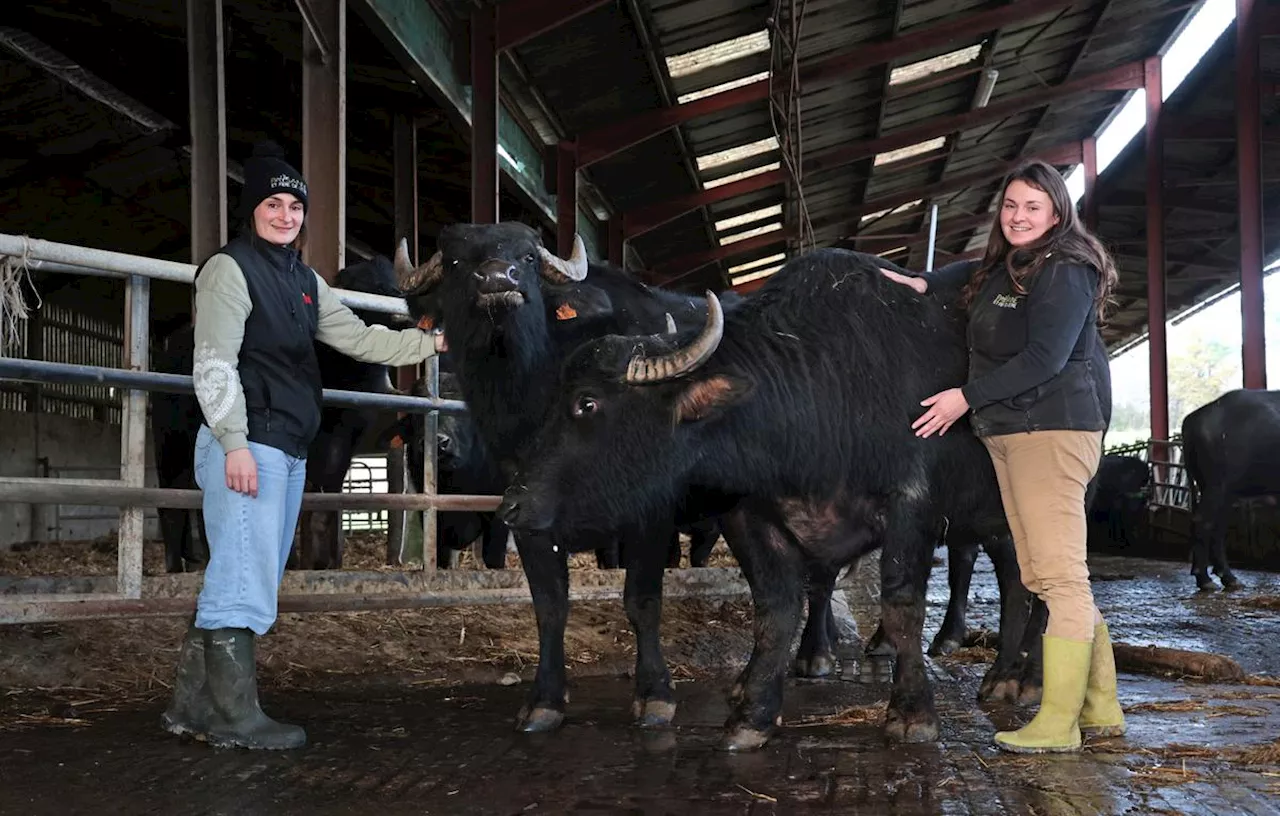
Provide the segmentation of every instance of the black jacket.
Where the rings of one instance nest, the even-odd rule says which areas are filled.
[[[1025,282],[1026,295],[1016,293],[1008,274],[992,273],[969,308],[967,335],[970,355],[969,380],[962,390],[972,409],[971,425],[978,436],[1045,430],[1105,431],[1111,416],[1111,389],[1109,363],[1094,316],[1093,305],[1098,273],[1084,264],[1051,261],[1032,279]],[[977,265],[969,262],[945,267],[928,276],[932,286],[959,288]]]
[[[320,425],[322,386],[314,346],[319,317],[316,275],[292,248],[274,246],[266,241],[237,237],[219,252],[233,257],[243,273],[252,304],[238,358],[238,370],[245,397],[249,440],[277,448],[292,456],[304,459]]]

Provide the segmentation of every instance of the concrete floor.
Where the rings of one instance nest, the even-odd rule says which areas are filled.
[[[1024,722],[1034,711],[974,702],[984,665],[944,659],[930,663],[944,731],[938,745],[885,746],[877,706],[889,697],[887,685],[854,679],[789,683],[782,731],[767,747],[750,755],[730,755],[717,750],[729,677],[679,683],[676,727],[644,732],[628,723],[630,681],[616,677],[578,678],[566,725],[555,735],[516,734],[510,725],[527,687],[464,685],[431,688],[342,681],[320,691],[273,689],[263,697],[269,714],[308,726],[309,747],[286,755],[217,750],[173,737],[158,728],[159,706],[129,706],[82,715],[90,725],[0,731],[0,814],[345,814],[458,813],[793,814],[1280,814],[1280,766],[1241,766],[1228,760],[1232,750],[1280,738],[1280,688],[1245,685],[1209,685],[1124,675],[1120,694],[1125,707],[1193,700],[1185,713],[1131,709],[1127,737],[1093,742],[1079,755],[1033,758],[1002,754],[991,747],[992,732]],[[1235,658],[1249,672],[1280,676],[1280,612],[1252,609],[1244,601],[1259,595],[1280,595],[1280,576],[1243,572],[1244,591],[1200,596],[1183,564],[1116,558],[1093,558],[1094,591],[1118,641],[1211,651]],[[969,627],[994,628],[996,592],[989,564],[982,559],[974,583]],[[864,637],[874,626],[877,612],[865,573],[848,582],[848,603]],[[934,569],[926,641],[941,621],[945,597],[945,567]],[[842,726],[809,722],[851,707],[869,707],[860,721]],[[1218,758],[1180,758],[1189,748],[1222,750]],[[0,705],[36,705],[26,695]]]

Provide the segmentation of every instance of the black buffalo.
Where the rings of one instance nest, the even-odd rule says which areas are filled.
[[[310,492],[339,492],[361,440],[377,437],[381,410],[324,406],[317,437],[308,448],[306,490]],[[151,398],[154,447],[159,486],[164,487],[196,489],[193,472],[194,440],[203,418],[195,395],[155,393]],[[307,569],[341,568],[343,549],[340,511],[306,511],[300,516],[300,541],[290,558],[289,567]],[[387,366],[358,362],[317,341],[315,347],[324,388],[394,394],[390,370]],[[208,562],[203,525],[197,512],[195,525],[200,527],[200,542],[194,541],[192,515],[186,510],[166,509],[159,510],[167,572],[179,572]],[[366,293],[399,297],[391,260],[378,256],[342,269],[333,283],[337,287]],[[194,350],[193,325],[185,324],[166,339],[152,366],[158,371],[190,374]],[[407,318],[355,309],[364,322],[402,328],[414,325]]]
[[[570,259],[560,259],[545,249],[537,232],[521,223],[483,225],[459,224],[444,228],[438,238],[439,251],[426,263],[414,269],[404,253],[397,254],[398,282],[415,317],[428,317],[443,325],[465,400],[482,436],[508,481],[522,460],[527,443],[544,423],[561,363],[568,351],[590,338],[618,332],[664,335],[677,326],[700,326],[706,315],[705,300],[649,288],[610,266],[587,263],[580,238]],[[668,505],[623,524],[569,528],[514,536],[522,567],[529,581],[539,632],[539,665],[530,699],[517,718],[522,730],[550,730],[562,723],[565,701],[564,630],[568,612],[568,553],[618,546],[619,560],[627,569],[623,603],[637,639],[634,714],[642,724],[669,724],[675,709],[670,677],[659,642],[663,571],[679,521],[690,525],[729,509],[736,498],[704,493],[674,497]],[[820,621],[830,621],[823,606]]]
[[[881,545],[883,628],[896,653],[895,683],[886,719],[886,735],[900,741],[936,740],[938,723],[921,649],[925,591],[938,532],[945,520],[951,535],[978,541],[1009,534],[990,457],[962,420],[942,438],[917,439],[910,427],[923,398],[964,381],[968,364],[960,324],[939,303],[883,279],[874,257],[838,250],[818,250],[792,260],[751,298],[725,317],[711,298],[707,324],[697,337],[678,347],[666,336],[614,336],[587,342],[569,357],[551,410],[499,512],[517,530],[596,528],[625,523],[672,504],[691,484],[745,497],[724,519],[725,537],[752,589],[756,612],[756,648],[735,689],[736,705],[727,726],[726,746],[740,749],[763,744],[778,720],[791,634],[798,624],[806,575],[817,566],[831,573]],[[1019,580],[1002,608],[1027,610],[1031,600]],[[1015,648],[1023,633],[1003,619],[1001,653]]]
[[[1136,531],[1139,526],[1149,498],[1150,472],[1148,464],[1140,458],[1131,456],[1108,454],[1101,457],[1097,472],[1089,484],[1086,495],[1086,506],[1091,520],[1106,522],[1109,542],[1128,545],[1130,533]]]
[[[1228,566],[1226,554],[1226,537],[1231,509],[1237,500],[1274,499],[1280,492],[1280,392],[1240,389],[1230,392],[1188,414],[1182,424],[1183,461],[1193,487],[1192,572],[1200,590],[1216,588],[1208,573],[1211,564],[1224,589],[1239,588],[1241,583]]]

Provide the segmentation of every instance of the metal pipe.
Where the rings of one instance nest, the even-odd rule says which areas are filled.
[[[939,208],[937,203],[933,203],[931,207],[930,223],[926,264],[926,271],[932,272],[934,267],[938,221],[938,212]]]
[[[200,509],[202,505],[202,490],[133,487],[121,482],[103,484],[98,480],[88,484],[85,480],[26,477],[0,477],[0,502],[126,507],[131,506],[186,509]],[[392,494],[304,493],[301,509],[326,511],[345,510],[423,510],[435,507],[442,510],[491,511],[496,509],[502,499],[496,496],[464,495]]]
[[[414,572],[354,573],[345,571],[287,572],[278,602],[280,612],[367,611],[445,606],[532,602],[527,580],[520,570],[448,571],[430,573]],[[101,585],[101,579],[68,578],[48,580],[67,589],[36,595],[0,594],[0,624],[13,624],[107,618],[172,617],[190,615],[195,605],[196,584],[185,579],[181,596],[158,597],[154,590],[171,588],[173,578],[190,579],[196,576],[144,576],[143,599],[127,599],[108,593],[72,593],[87,581]],[[734,597],[750,591],[737,568],[703,568],[668,569],[664,576],[663,595],[668,598],[697,597]],[[574,570],[568,593],[569,601],[612,600],[622,597],[626,574],[621,570]],[[326,587],[343,591],[325,591]]]
[[[2,357],[0,361],[0,380],[16,380],[34,382],[99,385],[171,393],[192,393],[194,389],[191,376],[156,372],[131,371],[107,367],[52,362],[20,358]],[[421,413],[438,410],[450,413],[466,413],[467,407],[464,401],[333,389],[323,389],[322,396],[324,404],[345,407],[361,407]]]
[[[34,270],[118,278],[124,279],[132,275],[187,284],[193,283],[197,265],[150,258],[105,250],[90,248],[16,235],[0,233],[0,256],[7,255],[24,260]],[[405,316],[409,313],[405,299],[336,288],[331,288],[332,292],[348,307],[386,314]]]

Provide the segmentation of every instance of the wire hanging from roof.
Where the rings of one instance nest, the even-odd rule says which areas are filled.
[[[781,162],[786,169],[796,194],[796,216],[798,229],[798,249],[802,253],[814,247],[815,239],[803,188],[803,143],[800,100],[799,61],[799,49],[801,30],[808,0],[787,0],[775,0],[771,19],[768,24],[772,32],[771,42],[770,93],[770,124],[781,151]]]

